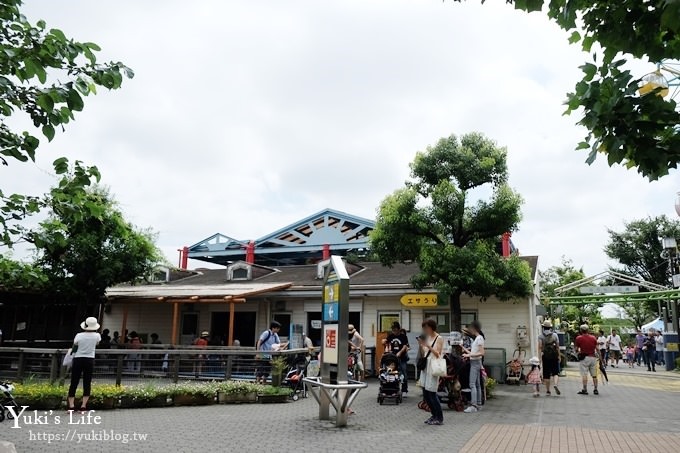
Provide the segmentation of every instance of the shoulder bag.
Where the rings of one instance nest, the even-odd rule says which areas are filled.
[[[416,367],[418,371],[422,371],[426,369],[427,367],[428,360],[427,360],[431,352],[432,351],[428,351],[428,353],[423,357],[419,358],[416,364]],[[437,336],[433,342],[431,347],[434,347],[439,336]]]

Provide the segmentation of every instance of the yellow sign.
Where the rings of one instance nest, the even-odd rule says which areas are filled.
[[[400,299],[401,304],[408,307],[431,307],[437,305],[437,294],[419,293],[415,293],[413,294],[407,294],[403,295]]]
[[[328,281],[324,289],[324,303],[329,303],[338,302],[340,295],[339,283],[336,279],[335,281]]]
[[[678,352],[679,348],[678,347],[678,343],[667,343],[666,348],[667,351],[676,352]]]

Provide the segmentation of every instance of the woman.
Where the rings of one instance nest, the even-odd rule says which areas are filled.
[[[97,331],[100,327],[95,317],[89,317],[79,325],[83,331],[79,333],[75,336],[72,350],[73,356],[71,381],[68,393],[68,410],[71,411],[75,410],[74,403],[76,390],[82,374],[83,382],[83,395],[81,407],[80,409],[81,413],[87,411],[87,404],[90,394],[92,377],[96,346],[101,340],[101,336]]]
[[[439,378],[431,374],[430,360],[441,357],[444,344],[444,340],[437,332],[437,323],[432,319],[426,319],[422,324],[423,334],[417,338],[422,356],[427,358],[427,365],[420,375],[420,383],[422,387],[425,400],[430,409],[431,417],[425,423],[431,425],[443,425],[443,420],[442,408],[436,392],[439,384]]]
[[[471,397],[470,406],[463,411],[466,413],[473,413],[479,411],[482,403],[481,372],[482,366],[482,362],[484,355],[484,336],[479,321],[475,320],[468,326],[468,330],[474,339],[469,349],[464,349],[464,353],[463,357],[468,358],[470,362],[470,383]]]
[[[655,331],[652,329],[650,329],[647,337],[645,337],[643,344],[643,351],[646,363],[648,367],[648,371],[656,372],[655,365],[656,367],[656,346]]]

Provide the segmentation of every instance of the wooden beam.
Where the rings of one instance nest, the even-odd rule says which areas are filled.
[[[123,343],[125,343],[126,337],[126,330],[128,314],[128,304],[125,304],[123,308],[123,314],[122,325],[121,329],[120,336],[122,339]]]
[[[178,332],[179,310],[179,303],[176,301],[173,305],[172,331],[171,340],[171,345],[176,345],[178,340]]]
[[[229,305],[229,322],[228,331],[229,329],[228,338],[228,346],[233,346],[234,332],[233,333],[234,325],[234,318],[235,312],[234,308],[235,306],[234,302],[230,302]]]

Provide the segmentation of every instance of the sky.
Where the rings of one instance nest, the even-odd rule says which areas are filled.
[[[587,133],[576,125],[579,115],[563,116],[565,95],[581,77],[578,67],[590,57],[567,43],[568,35],[540,13],[526,14],[500,2],[421,0],[251,1],[118,1],[104,4],[73,0],[25,0],[24,13],[33,21],[41,19],[76,39],[101,45],[100,60],[122,61],[136,71],[134,79],[125,81],[122,89],[87,98],[85,110],[53,142],[40,147],[36,164],[13,163],[0,169],[0,179],[5,192],[44,193],[56,180],[50,171],[52,161],[62,155],[98,166],[128,219],[141,228],[152,227],[158,234],[158,244],[171,262],[177,263],[177,249],[219,232],[238,239],[255,239],[327,207],[373,219],[381,199],[404,184],[414,155],[446,135],[480,131],[507,148],[511,186],[524,196],[523,221],[512,239],[522,255],[540,255],[540,268],[559,264],[563,255],[592,275],[605,269],[608,263],[603,251],[608,228],[621,229],[625,220],[663,214],[673,216],[678,172],[652,183],[630,170],[608,167],[600,157],[592,167],[585,164],[586,152],[573,150]],[[205,267],[204,263],[191,260],[190,267]]]

